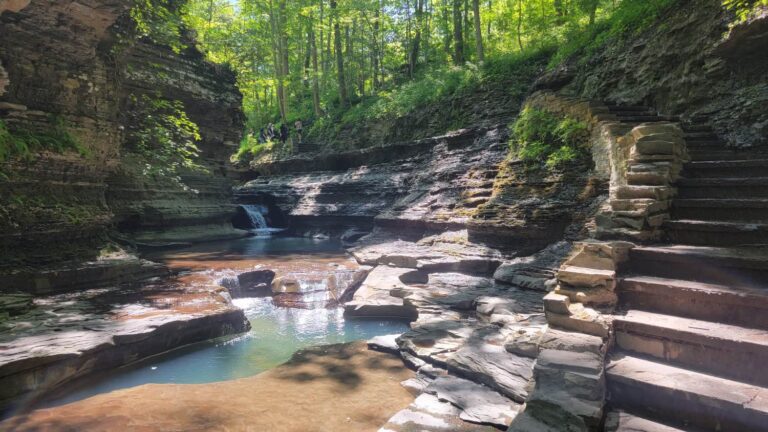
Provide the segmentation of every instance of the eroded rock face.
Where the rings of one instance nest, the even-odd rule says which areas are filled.
[[[61,122],[87,153],[84,158],[74,152],[35,155],[31,161],[2,167],[9,177],[0,182],[0,203],[4,210],[0,215],[0,275],[22,266],[54,270],[65,262],[93,260],[107,242],[106,233],[115,226],[136,243],[168,244],[243,235],[228,223],[235,209],[229,204],[230,196],[227,159],[241,131],[240,95],[235,87],[233,75],[205,62],[193,48],[179,55],[166,48],[144,42],[128,43],[119,50],[113,50],[116,25],[125,25],[129,2],[114,0],[37,2],[3,1],[0,34],[0,118],[12,129],[50,130],[52,123]],[[189,118],[198,124],[202,137],[203,165],[210,169],[208,174],[183,176],[186,184],[197,191],[184,190],[175,183],[144,175],[125,149],[123,110],[128,100],[151,91],[183,103]]]
[[[464,226],[476,208],[490,195],[496,168],[506,153],[506,134],[500,129],[462,130],[448,136],[410,143],[374,148],[315,159],[291,159],[270,165],[254,166],[254,171],[265,175],[236,189],[235,196],[243,202],[266,200],[277,205],[292,221],[294,225],[307,225],[329,223],[370,226],[375,221],[378,226],[396,226],[399,232],[409,230],[419,232],[429,229],[441,229]]]
[[[768,102],[768,78],[765,73],[768,64],[764,54],[768,48],[768,19],[764,12],[729,31],[728,24],[732,18],[719,0],[688,0],[675,5],[664,18],[664,25],[655,25],[638,37],[629,39],[624,43],[610,44],[590,61],[576,67],[575,79],[565,90],[594,99],[607,100],[630,105],[651,105],[666,114],[683,115],[684,119],[707,115],[720,136],[730,145],[741,147],[768,145],[768,115],[765,107]]]

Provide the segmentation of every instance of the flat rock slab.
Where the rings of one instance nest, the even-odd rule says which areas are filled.
[[[371,271],[354,294],[351,300],[345,304],[345,312],[346,316],[363,317],[394,317],[410,319],[415,319],[417,315],[416,309],[409,305],[404,304],[402,297],[395,296],[392,292],[408,290],[410,288],[403,281],[411,273],[416,273],[413,269],[384,266],[378,266]]]
[[[459,417],[463,410],[447,402],[440,401],[437,396],[425,393],[419,396],[411,405],[394,415],[378,432],[495,432],[499,431],[496,427],[475,424],[463,421]]]
[[[115,367],[187,344],[224,335],[246,331],[249,325],[242,311],[233,305],[226,289],[213,284],[197,285],[182,281],[183,277],[178,279],[162,280],[137,287],[103,288],[36,298],[31,309],[6,321],[7,331],[0,333],[0,406],[7,404],[24,393],[46,391],[64,382],[98,370]]]
[[[408,241],[397,238],[386,232],[376,231],[372,234],[363,238],[350,252],[361,264],[372,265],[387,265],[399,267],[418,269],[431,272],[465,272],[475,274],[491,274],[503,261],[512,257],[496,249],[473,243],[469,240],[468,230],[446,232],[438,235],[423,238],[417,241]]]
[[[482,424],[490,424],[502,427],[508,427],[520,409],[520,405],[485,386],[473,382],[468,380],[451,376],[437,378],[425,389],[425,393],[434,394],[440,401],[446,401],[461,409],[460,418],[466,421]]]
[[[104,394],[63,406],[36,411],[26,416],[12,418],[0,424],[0,430],[29,431],[49,430],[64,431],[107,431],[130,430],[155,431],[279,431],[358,432],[375,431],[393,415],[413,401],[413,396],[399,383],[413,376],[397,357],[367,349],[365,342],[324,346],[300,351],[287,363],[256,376],[229,381],[197,385],[150,384]]]

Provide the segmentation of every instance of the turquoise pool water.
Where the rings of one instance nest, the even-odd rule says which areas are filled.
[[[408,329],[407,322],[390,320],[345,320],[342,308],[295,309],[275,307],[270,298],[245,298],[233,300],[245,312],[253,327],[249,333],[236,337],[196,344],[122,368],[112,371],[108,375],[82,382],[74,389],[70,388],[65,395],[46,402],[44,406],[57,406],[115,390],[151,383],[197,384],[228,380],[251,376],[272,368],[286,361],[298,350],[310,346],[364,340],[378,335],[401,333]],[[275,243],[270,245],[268,240],[254,238],[251,245],[248,240],[237,240],[227,252],[230,258],[240,259],[247,257],[257,262],[260,254],[265,253],[269,256],[266,260],[274,260],[280,254],[290,255],[292,265],[300,265],[297,259],[307,260],[307,264],[319,258],[323,261],[346,258],[339,245],[332,243],[320,244],[315,240],[291,239],[276,239]],[[222,269],[221,256],[215,256],[216,266]]]

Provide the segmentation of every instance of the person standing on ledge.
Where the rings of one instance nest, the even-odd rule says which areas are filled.
[[[280,131],[279,129],[280,134],[279,138],[281,143],[284,144],[287,142],[289,132],[287,127],[284,122],[280,127]]]
[[[300,144],[302,141],[302,137],[303,125],[302,121],[299,119],[297,120],[296,120],[294,125],[295,127],[297,138],[297,142]]]

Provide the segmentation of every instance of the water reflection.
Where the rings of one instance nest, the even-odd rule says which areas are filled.
[[[342,308],[295,309],[274,306],[272,298],[244,298],[233,300],[245,312],[253,327],[249,333],[238,337],[197,344],[123,368],[113,371],[109,375],[84,383],[64,396],[48,402],[45,406],[56,406],[76,401],[98,394],[149,383],[206,383],[248,377],[274,367],[288,360],[299,349],[315,345],[347,342],[369,338],[379,335],[404,332],[409,327],[404,321],[360,320],[344,320]],[[328,270],[330,262],[345,264],[348,259],[337,242],[290,238],[250,238],[230,242],[204,245],[177,251],[167,251],[152,258],[164,261],[175,269],[194,267],[194,271],[180,278],[178,283],[210,283],[234,268],[251,268],[255,265],[276,268],[280,274],[295,269],[315,268]],[[312,291],[311,283],[303,289]]]

